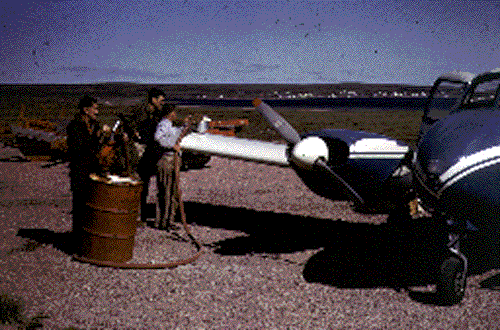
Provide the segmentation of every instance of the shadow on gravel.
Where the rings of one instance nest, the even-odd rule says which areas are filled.
[[[446,237],[440,224],[432,219],[408,220],[397,226],[392,226],[385,223],[379,225],[362,223],[353,223],[286,214],[212,205],[193,202],[185,202],[186,216],[189,222],[201,225],[245,232],[249,236],[227,239],[214,243],[216,253],[223,255],[240,255],[258,253],[267,253],[271,254],[290,253],[313,249],[324,248],[309,259],[304,267],[303,276],[306,281],[317,282],[343,288],[363,288],[386,287],[398,288],[426,286],[435,283],[437,266],[441,261],[445,252]],[[470,249],[480,249],[478,244],[464,244],[463,251],[469,259],[469,275],[484,273],[492,268],[477,259],[477,254]],[[433,292],[410,291],[410,296],[423,303],[437,304]],[[472,237],[468,239],[477,242],[478,238]]]
[[[0,156],[0,162],[29,162],[29,159],[18,156],[10,157],[11,156],[5,157],[4,158],[1,154]]]
[[[443,247],[446,241],[440,226],[436,221],[429,219],[409,220],[397,226],[392,226],[385,223],[381,224],[354,223],[264,211],[260,211],[190,202],[185,202],[187,221],[192,224],[245,232],[248,236],[225,239],[212,244],[215,253],[223,255],[240,255],[260,253],[274,254],[287,253],[323,248],[308,260],[303,271],[304,279],[309,282],[316,282],[342,288],[364,288],[385,287],[400,288],[424,286],[435,283],[435,271],[445,251]],[[20,229],[17,235],[27,239],[25,245],[15,250],[32,251],[44,245],[49,244],[69,255],[75,253],[70,233],[58,233],[45,229]],[[471,240],[476,243],[463,246],[463,251],[469,259],[469,275],[480,274],[492,269],[476,257],[481,254],[472,252],[480,248],[479,238],[471,237],[466,243]],[[423,303],[436,304],[434,293],[410,290],[410,296],[415,300]],[[480,283],[482,287],[495,290],[500,289],[500,273]],[[153,204],[148,212],[154,213]]]
[[[330,239],[329,235],[346,222],[328,220],[310,217],[263,211],[249,210],[251,209],[212,205],[193,202],[185,202],[186,218],[189,223],[216,228],[246,232],[248,236],[228,239],[213,243],[216,247],[215,253],[226,255],[238,255],[258,253],[287,253],[323,247]]]
[[[484,280],[480,283],[480,287],[484,289],[488,289],[498,291],[500,291],[500,273],[495,275],[494,275]]]
[[[443,247],[445,243],[444,237],[439,232],[431,221],[412,221],[397,227],[386,225],[388,224],[374,225],[354,224],[335,233],[335,239],[320,252],[310,258],[304,268],[303,275],[305,280],[311,282],[317,282],[343,288],[363,288],[386,287],[401,288],[415,286],[424,286],[434,282],[437,265],[445,251]]]
[[[304,268],[303,273],[304,279],[309,282],[316,282],[342,288],[364,288],[387,287],[398,289],[404,288],[408,290],[410,298],[423,304],[440,305],[447,305],[428,286],[436,283],[438,268],[447,253],[445,246],[447,241],[445,233],[440,229],[440,225],[432,219],[409,221],[398,228],[384,224],[371,227],[355,224],[345,232],[339,232],[336,240],[309,259]],[[491,263],[493,256],[484,256],[481,252],[481,238],[471,235],[468,239],[462,242],[462,251],[466,256],[469,263],[468,276],[481,274],[492,269]],[[482,282],[480,286],[500,290],[500,273]]]
[[[10,253],[13,253],[17,251],[33,251],[45,245],[50,245],[69,255],[73,255],[76,251],[73,243],[74,239],[71,232],[57,233],[47,229],[19,229],[17,235],[18,236],[27,239],[27,241],[21,247],[11,250]]]

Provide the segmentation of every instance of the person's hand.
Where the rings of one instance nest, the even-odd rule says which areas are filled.
[[[97,136],[100,138],[105,137],[109,137],[111,134],[111,128],[106,124],[104,124],[101,129],[100,128],[97,132]]]
[[[192,115],[189,115],[185,117],[184,120],[184,124],[187,125],[191,123]]]
[[[178,154],[181,150],[180,145],[178,144],[177,144],[173,146],[173,148]]]

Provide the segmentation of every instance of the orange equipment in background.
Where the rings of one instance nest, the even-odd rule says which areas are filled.
[[[208,123],[208,127],[207,133],[222,135],[227,136],[235,136],[237,132],[241,131],[242,127],[250,125],[248,119],[235,119],[231,120],[220,120],[212,121]]]

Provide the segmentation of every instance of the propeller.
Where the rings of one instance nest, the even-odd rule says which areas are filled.
[[[277,132],[289,143],[294,145],[301,141],[300,136],[296,130],[281,116],[268,105],[258,98],[253,100],[253,104],[256,109],[260,112]]]
[[[362,197],[344,180],[335,172],[330,168],[322,158],[318,158],[315,163],[315,165],[321,168],[327,172],[335,179],[341,183],[347,190],[348,191],[351,198],[351,199],[356,201],[356,204],[360,205],[364,204],[364,201]]]
[[[257,98],[252,102],[257,111],[259,111],[274,129],[292,146],[292,150],[290,154],[290,162],[300,167],[309,169],[318,168],[325,171],[336,181],[340,183],[345,187],[351,198],[359,204],[364,204],[363,198],[339,175],[327,164],[329,152],[328,147],[324,140],[316,136],[310,136],[302,139],[296,130],[280,115],[268,105]]]

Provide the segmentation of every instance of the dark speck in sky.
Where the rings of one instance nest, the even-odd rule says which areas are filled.
[[[307,37],[309,34],[310,33],[306,33],[304,37]]]
[[[225,10],[229,7],[228,6],[227,3],[223,8],[218,10],[212,18],[212,20],[218,15],[220,11]]]
[[[33,49],[32,53],[35,57],[36,53],[36,49]]]
[[[378,52],[378,50],[375,50],[374,53],[377,54]]]

